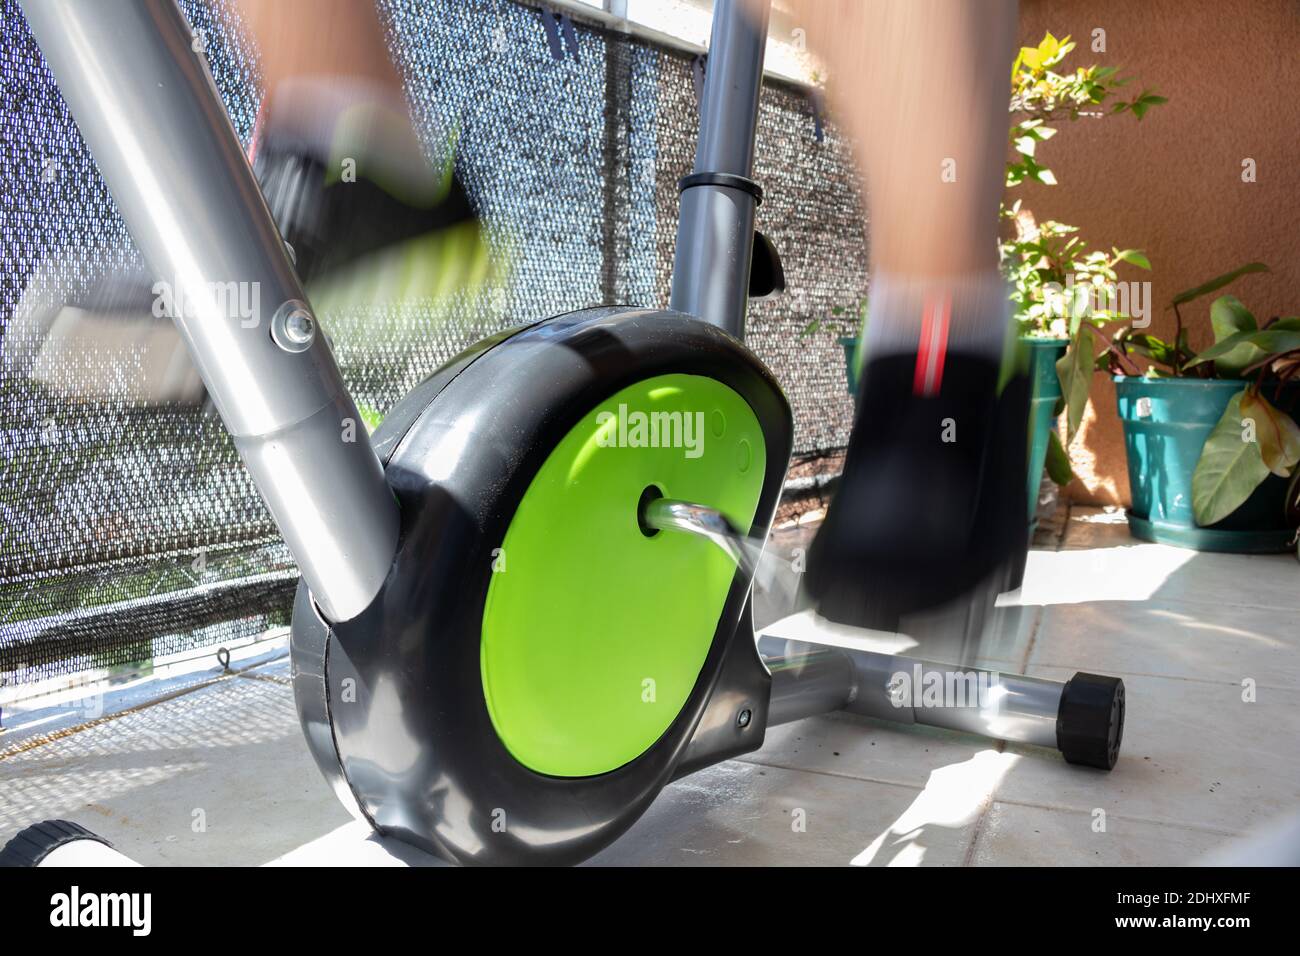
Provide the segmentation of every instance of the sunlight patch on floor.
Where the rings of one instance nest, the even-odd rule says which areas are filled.
[[[931,772],[924,788],[904,812],[868,846],[850,861],[852,865],[918,866],[924,862],[926,847],[924,841],[927,826],[959,829],[975,822],[1003,778],[1020,759],[1019,755],[1002,752],[992,748],[976,753],[970,760],[939,768]]]
[[[1056,552],[1030,551],[1023,587],[1016,603],[1023,605],[1079,604],[1101,601],[1147,601],[1153,598],[1166,582],[1196,556],[1197,552],[1160,545],[1132,545],[1127,546]]]

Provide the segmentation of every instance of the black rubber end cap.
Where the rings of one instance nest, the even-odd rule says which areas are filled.
[[[48,820],[30,826],[19,832],[0,849],[0,867],[34,867],[39,865],[48,854],[61,845],[77,840],[91,840],[112,846],[109,841],[78,824],[63,820]]]
[[[1121,745],[1125,713],[1125,688],[1121,679],[1079,672],[1067,681],[1061,695],[1056,726],[1057,745],[1067,762],[1109,771],[1115,765]]]

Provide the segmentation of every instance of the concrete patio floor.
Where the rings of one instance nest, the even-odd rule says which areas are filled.
[[[1065,764],[1058,754],[920,727],[905,727],[848,715],[831,715],[771,729],[761,751],[714,767],[670,786],[629,833],[593,861],[602,864],[1045,865],[1184,865],[1300,806],[1300,565],[1293,556],[1257,557],[1203,554],[1135,542],[1119,514],[1075,507],[1031,555],[1024,588],[1001,609],[1000,629],[979,648],[980,665],[1065,680],[1077,669],[1123,677],[1128,689],[1128,718],[1120,761],[1110,774]],[[0,741],[0,842],[31,822],[58,816],[85,824],[142,864],[256,864],[286,856],[285,862],[330,862],[331,856],[297,849],[351,823],[307,755],[294,710],[282,638],[237,653],[227,674],[214,664],[105,694],[103,715],[87,721],[64,703],[39,698],[7,709]],[[760,621],[789,613],[792,589],[779,586],[760,603]],[[807,530],[778,532],[769,549],[778,555],[804,541]],[[943,659],[943,648],[906,646],[908,654]]]

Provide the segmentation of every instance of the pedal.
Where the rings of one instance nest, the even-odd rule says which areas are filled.
[[[756,542],[741,532],[718,510],[704,505],[659,497],[642,499],[639,518],[644,529],[683,531],[700,536],[712,542],[727,554],[747,577],[753,577],[763,550],[763,541]]]

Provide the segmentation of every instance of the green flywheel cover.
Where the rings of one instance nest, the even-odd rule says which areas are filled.
[[[765,443],[757,418],[740,394],[708,377],[674,374],[647,379],[620,391],[590,411],[553,449],[520,501],[497,555],[482,620],[481,675],[488,710],[499,737],[517,761],[537,772],[566,778],[610,772],[642,754],[664,733],[688,699],[708,654],[736,568],[720,548],[697,536],[665,530],[647,538],[638,522],[638,505],[645,488],[655,486],[664,496],[718,507],[738,528],[752,526],[765,474]]]

